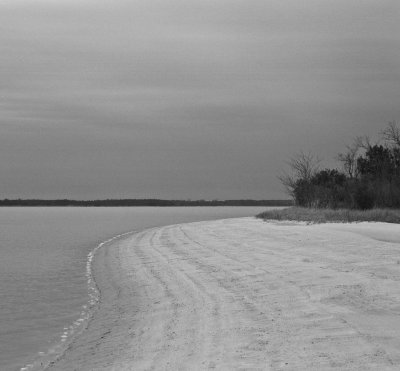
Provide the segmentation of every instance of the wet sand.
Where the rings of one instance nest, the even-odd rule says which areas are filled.
[[[376,223],[306,225],[299,223],[265,222],[252,218],[241,218],[183,224],[150,229],[98,249],[93,268],[96,281],[101,293],[100,307],[86,329],[48,370],[265,370],[400,370],[400,225]]]

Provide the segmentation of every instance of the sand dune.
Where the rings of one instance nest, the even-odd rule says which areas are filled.
[[[169,226],[147,230],[99,250],[95,260],[95,277],[101,291],[101,305],[87,329],[49,370],[305,370],[400,370],[400,226],[378,223],[309,225],[290,223],[268,223],[252,218],[241,218]]]

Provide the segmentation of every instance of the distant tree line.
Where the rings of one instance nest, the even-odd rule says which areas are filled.
[[[390,122],[382,132],[380,140],[373,144],[368,137],[356,137],[351,145],[347,146],[346,151],[337,155],[341,165],[341,169],[320,169],[320,162],[315,155],[308,153],[301,153],[289,161],[291,172],[280,176],[281,181],[293,199],[295,204],[299,206],[321,208],[340,208],[369,209],[374,207],[395,208],[400,208],[400,129],[395,122]]]
[[[34,199],[4,199],[0,201],[0,206],[69,206],[92,207],[122,207],[145,206],[169,207],[192,206],[288,206],[292,204],[292,200],[254,200],[250,199],[234,200],[173,200],[151,199],[116,199],[94,200],[81,200],[59,199],[52,200]]]

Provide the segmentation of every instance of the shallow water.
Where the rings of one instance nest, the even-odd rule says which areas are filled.
[[[41,355],[59,351],[58,345],[75,331],[75,327],[88,315],[90,296],[88,290],[88,256],[101,242],[123,233],[156,226],[185,222],[254,215],[266,209],[258,207],[199,207],[161,208],[147,207],[125,208],[89,208],[56,207],[52,208],[0,208],[0,370],[20,370],[30,364]]]

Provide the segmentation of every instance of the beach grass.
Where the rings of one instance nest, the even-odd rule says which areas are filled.
[[[282,221],[286,220],[293,221],[303,221],[311,223],[322,223],[335,222],[340,223],[363,222],[361,221],[374,222],[400,223],[400,209],[377,209],[363,210],[341,209],[321,209],[297,207],[292,207],[288,208],[268,210],[257,215],[258,218],[265,220],[277,220]]]

